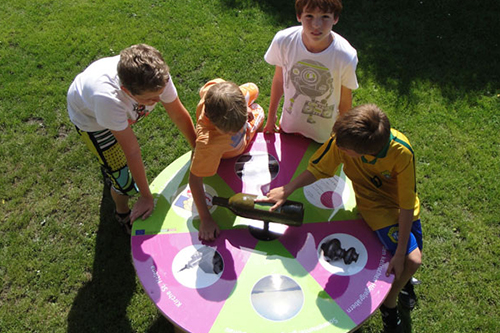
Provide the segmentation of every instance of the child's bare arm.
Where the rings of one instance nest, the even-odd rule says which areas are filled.
[[[389,264],[386,274],[388,276],[392,272],[394,272],[396,278],[399,279],[404,269],[404,265],[406,257],[406,252],[409,238],[411,231],[413,220],[413,216],[414,210],[400,209],[400,212],[398,224],[399,228],[398,235],[398,244],[394,255]]]
[[[352,108],[352,90],[343,86],[341,86],[341,96],[339,106],[339,116],[341,116]]]
[[[274,133],[277,128],[276,126],[277,116],[277,110],[279,106],[280,101],[283,95],[283,80],[282,67],[276,66],[271,89],[271,94],[267,120],[266,124],[264,128],[264,133]]]
[[[140,148],[136,136],[129,125],[124,131],[111,131],[120,145],[125,155],[130,172],[139,190],[140,196],[138,200],[135,204],[132,210],[131,217],[132,222],[142,216],[143,219],[147,218],[154,211],[154,200],[149,188],[149,186],[145,171]]]
[[[213,241],[220,234],[220,230],[217,224],[213,219],[206,203],[205,192],[203,186],[203,178],[190,173],[189,180],[189,184],[190,188],[193,198],[195,204],[199,215],[200,220],[199,239],[206,241]]]
[[[184,106],[181,102],[179,98],[175,98],[177,99],[170,103],[162,103],[168,115],[184,136],[193,149],[195,145],[196,137],[193,122],[188,112]]]
[[[267,198],[258,199],[255,201],[266,202],[273,202],[276,204],[269,209],[272,211],[276,209],[285,202],[288,197],[297,189],[303,187],[312,183],[316,181],[315,177],[310,171],[306,170],[286,185],[273,189],[267,194]]]

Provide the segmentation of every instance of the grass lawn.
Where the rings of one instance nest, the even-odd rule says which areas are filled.
[[[94,60],[118,54],[121,49],[137,43],[147,43],[159,49],[166,58],[181,99],[193,116],[199,98],[197,91],[209,79],[220,77],[240,83],[254,81],[261,89],[259,103],[267,109],[274,70],[262,58],[277,30],[296,24],[293,1],[277,0],[120,0],[4,0],[0,5],[0,284],[0,332],[172,332],[172,327],[157,310],[140,285],[131,262],[129,239],[109,217],[113,209],[109,194],[103,190],[99,169],[80,140],[66,113],[66,92],[74,77]],[[344,10],[335,30],[348,39],[358,51],[359,63],[357,72],[360,88],[354,92],[354,104],[375,103],[388,113],[393,126],[408,135],[416,153],[418,187],[422,205],[422,222],[424,230],[424,263],[416,277],[423,282],[417,289],[419,304],[412,314],[413,332],[498,332],[500,319],[500,180],[500,61],[500,4],[495,0],[472,1],[426,0],[374,1],[344,0]],[[188,144],[159,107],[150,117],[133,127],[140,141],[150,183],[169,163],[188,151]],[[363,326],[362,332],[379,332],[381,325],[378,313]]]

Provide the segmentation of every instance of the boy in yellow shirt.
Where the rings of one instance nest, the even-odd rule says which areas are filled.
[[[321,178],[333,177],[339,165],[343,164],[344,172],[352,182],[358,209],[362,217],[377,235],[383,244],[393,255],[388,267],[386,274],[394,274],[395,278],[390,291],[381,308],[384,325],[384,332],[402,332],[402,327],[397,308],[398,294],[401,305],[412,309],[415,299],[410,280],[421,264],[422,234],[419,216],[420,205],[416,190],[415,163],[414,152],[407,138],[400,132],[391,128],[388,118],[378,107],[372,104],[365,104],[352,109],[339,118],[334,125],[332,137],[320,147],[310,160],[307,169],[285,186],[273,189],[267,195],[267,201],[277,203],[270,209],[275,209],[284,202],[289,195],[299,188],[310,184]],[[407,291],[413,294],[408,299]]]

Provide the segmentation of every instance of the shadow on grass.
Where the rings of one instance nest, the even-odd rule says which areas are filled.
[[[500,68],[498,60],[500,53],[498,34],[492,32],[500,30],[500,22],[498,18],[500,7],[497,0],[471,1],[462,1],[446,0],[430,1],[426,0],[376,1],[351,0],[345,3],[345,12],[339,23],[340,33],[344,35],[358,51],[361,67],[371,72],[379,84],[383,84],[398,90],[402,94],[408,94],[413,80],[429,81],[441,87],[444,95],[452,100],[462,97],[460,93],[477,91],[497,86],[500,79]]]
[[[398,308],[402,322],[403,328],[403,332],[407,333],[411,333],[412,331],[412,327],[411,312],[410,310],[399,305],[398,304]]]
[[[411,312],[410,310],[399,305],[398,304],[398,308],[403,328],[403,333],[412,333],[412,325]],[[366,333],[371,332],[374,330],[370,330],[366,327],[365,326],[366,322],[352,332],[355,333]],[[380,311],[378,310],[374,312],[372,316],[380,316]],[[380,332],[380,328],[377,328],[376,332]]]
[[[109,187],[104,186],[100,212],[100,224],[97,232],[92,279],[80,289],[74,301],[68,317],[68,332],[72,333],[87,332],[118,332],[123,333],[136,332],[132,329],[127,313],[127,308],[136,289],[136,276],[131,257],[130,238],[113,219],[114,204],[109,191]],[[166,333],[173,332],[172,326],[162,315],[153,323],[146,332],[162,332]]]
[[[500,3],[496,0],[468,1],[444,0],[409,0],[391,1],[375,0],[371,1],[359,0],[343,1],[343,11],[334,30],[347,39],[358,50],[359,64],[358,77],[361,86],[367,83],[362,75],[366,74],[375,79],[375,83],[397,91],[403,95],[410,95],[412,84],[416,81],[428,81],[439,86],[445,96],[452,101],[463,97],[463,94],[491,89],[490,94],[495,94],[500,82],[500,40],[497,35],[500,30]],[[257,5],[277,23],[283,27],[298,25],[295,16],[294,1],[284,0],[223,0],[222,3],[230,10],[237,10]]]

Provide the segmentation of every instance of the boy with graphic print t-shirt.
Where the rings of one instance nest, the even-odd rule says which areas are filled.
[[[356,50],[340,35],[332,31],[332,27],[338,22],[342,6],[341,0],[331,0],[319,2],[314,0],[297,0],[295,4],[297,19],[302,25],[284,29],[276,34],[264,58],[270,64],[276,66],[272,84],[268,118],[264,129],[267,133],[276,131],[277,110],[282,96],[284,95],[284,103],[279,126],[281,131],[287,133],[297,133],[321,143],[328,140],[338,114],[342,114],[352,107],[352,91],[358,87],[358,83],[355,72],[358,60]]]

